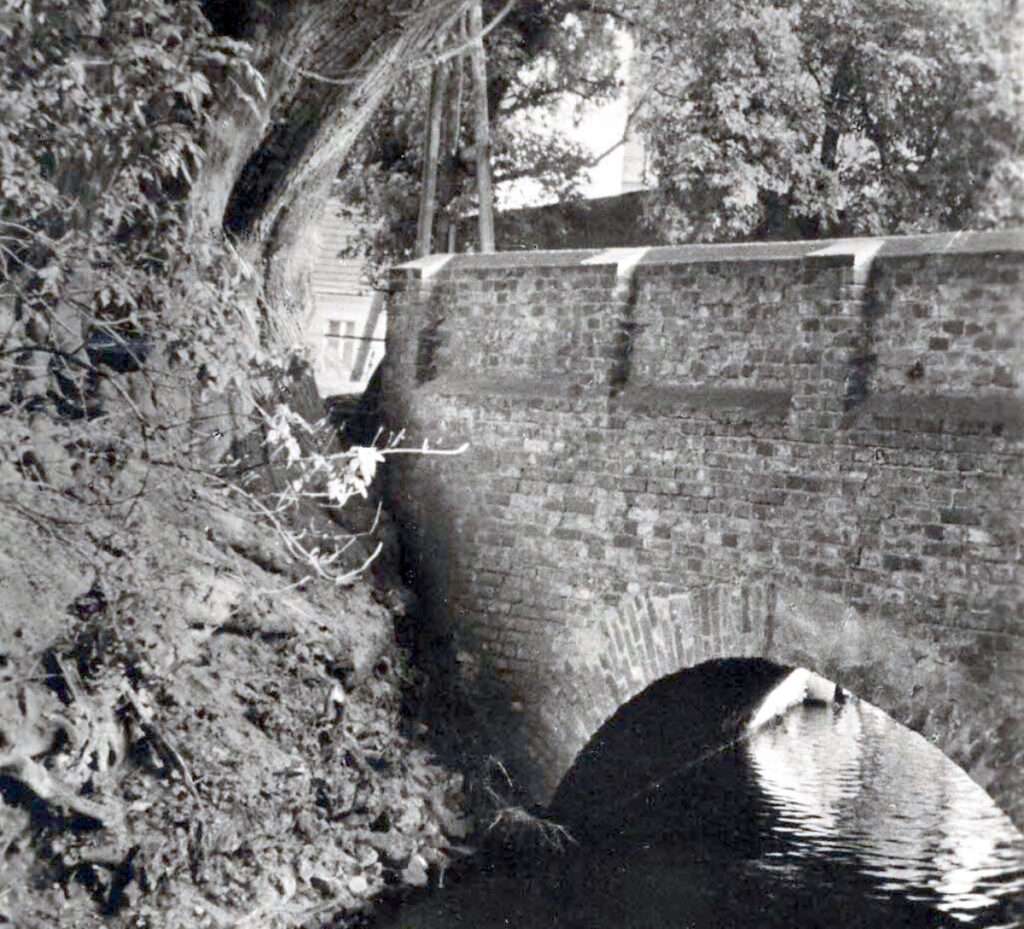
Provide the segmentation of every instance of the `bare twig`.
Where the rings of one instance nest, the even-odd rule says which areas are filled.
[[[462,55],[472,46],[474,42],[487,36],[505,19],[510,11],[515,7],[517,0],[509,0],[485,27],[484,26],[478,35],[471,39],[461,42],[456,46],[436,55],[432,56],[421,62],[419,66],[435,66]]]

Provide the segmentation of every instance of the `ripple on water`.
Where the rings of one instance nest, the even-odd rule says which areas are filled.
[[[795,707],[775,724],[753,732],[745,748],[747,760],[771,811],[770,829],[796,857],[839,857],[854,859],[860,871],[874,880],[878,894],[925,900],[959,921],[974,922],[976,914],[1024,894],[1024,838],[986,793],[935,747],[869,704],[857,700],[829,707]]]

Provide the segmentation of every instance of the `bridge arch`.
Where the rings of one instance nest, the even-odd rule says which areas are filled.
[[[527,252],[421,261],[393,277],[382,398],[389,425],[437,448],[468,448],[464,456],[396,456],[387,489],[429,634],[466,659],[452,677],[469,696],[466,715],[480,718],[478,741],[515,764],[537,799],[548,799],[580,748],[614,709],[661,675],[717,657],[753,655],[817,670],[932,740],[1024,825],[1024,511],[1020,488],[1024,465],[1023,236],[1017,231],[851,241],[650,248],[641,258],[583,252]],[[429,342],[431,361],[425,377],[421,349]]]
[[[1000,748],[979,716],[957,700],[966,686],[926,641],[908,639],[893,625],[859,613],[838,597],[811,590],[781,588],[771,581],[712,584],[669,593],[629,592],[614,610],[559,637],[553,650],[565,659],[525,704],[525,783],[542,802],[552,802],[560,783],[591,739],[620,708],[656,683],[683,671],[733,659],[756,659],[784,671],[796,667],[808,668],[878,707],[898,722],[925,736],[986,789],[1011,816],[1017,789],[997,772],[1006,768],[998,755]],[[983,691],[984,683],[976,683],[973,689]]]
[[[551,815],[578,836],[621,832],[624,826],[646,817],[647,800],[663,785],[674,791],[683,785],[688,794],[701,783],[700,766],[742,739],[748,723],[768,695],[794,670],[760,658],[713,659],[658,679],[622,705],[595,731],[561,779],[548,808]],[[719,792],[743,800],[744,790],[715,780],[711,805],[712,819],[726,801]]]
[[[585,848],[598,848],[620,878],[614,899],[634,886],[638,892],[625,911],[632,917],[656,891],[658,881],[673,880],[694,857],[694,843],[701,849],[725,848],[748,862],[789,841],[805,846],[810,860],[827,861],[828,880],[839,887],[844,866],[835,849],[855,849],[856,877],[914,890],[915,899],[935,899],[934,911],[979,915],[982,906],[991,907],[984,918],[1004,924],[1017,908],[1009,883],[1019,880],[1020,832],[949,758],[865,701],[838,692],[833,683],[808,671],[788,669],[762,658],[712,660],[659,679],[621,707],[595,732],[559,785],[548,811]],[[608,878],[592,860],[583,865],[588,893],[605,887]],[[795,712],[778,725],[767,725],[777,714],[808,697],[822,708]],[[908,925],[934,921],[923,911],[904,917],[886,916],[887,921]]]

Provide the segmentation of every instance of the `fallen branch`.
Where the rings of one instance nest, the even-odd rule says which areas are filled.
[[[123,818],[119,810],[115,807],[81,796],[61,781],[53,777],[45,767],[32,759],[20,754],[7,753],[0,756],[0,772],[18,781],[40,799],[52,806],[57,806],[71,813],[93,820],[122,839],[127,838]]]
[[[199,795],[193,779],[186,763],[180,754],[171,744],[152,724],[149,720],[151,714],[145,711],[136,698],[130,687],[126,686],[123,690],[122,695],[131,707],[143,732],[152,743],[155,749],[169,769],[178,771],[189,792],[196,801],[200,800]]]
[[[565,827],[553,821],[536,815],[518,806],[507,806],[497,811],[486,830],[489,834],[496,829],[519,842],[525,836],[539,841],[540,845],[557,852],[563,852],[568,846],[578,844],[577,841]]]

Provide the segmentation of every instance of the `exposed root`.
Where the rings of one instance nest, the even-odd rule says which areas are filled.
[[[119,810],[114,806],[95,801],[81,795],[51,774],[43,765],[22,755],[9,753],[0,755],[0,773],[16,781],[49,806],[87,819],[119,836],[124,836],[124,822]]]
[[[550,819],[529,810],[520,803],[510,802],[510,797],[517,793],[516,784],[501,760],[490,755],[485,761],[483,778],[481,784],[485,802],[491,809],[489,824],[486,829],[486,834],[494,837],[505,847],[523,854],[550,853],[563,853],[571,846],[579,843],[564,826]]]
[[[564,853],[569,846],[578,845],[577,841],[565,827],[553,821],[530,812],[521,807],[505,807],[497,811],[487,828],[488,833],[497,831],[501,834],[503,842],[519,847],[534,847],[557,853]]]

